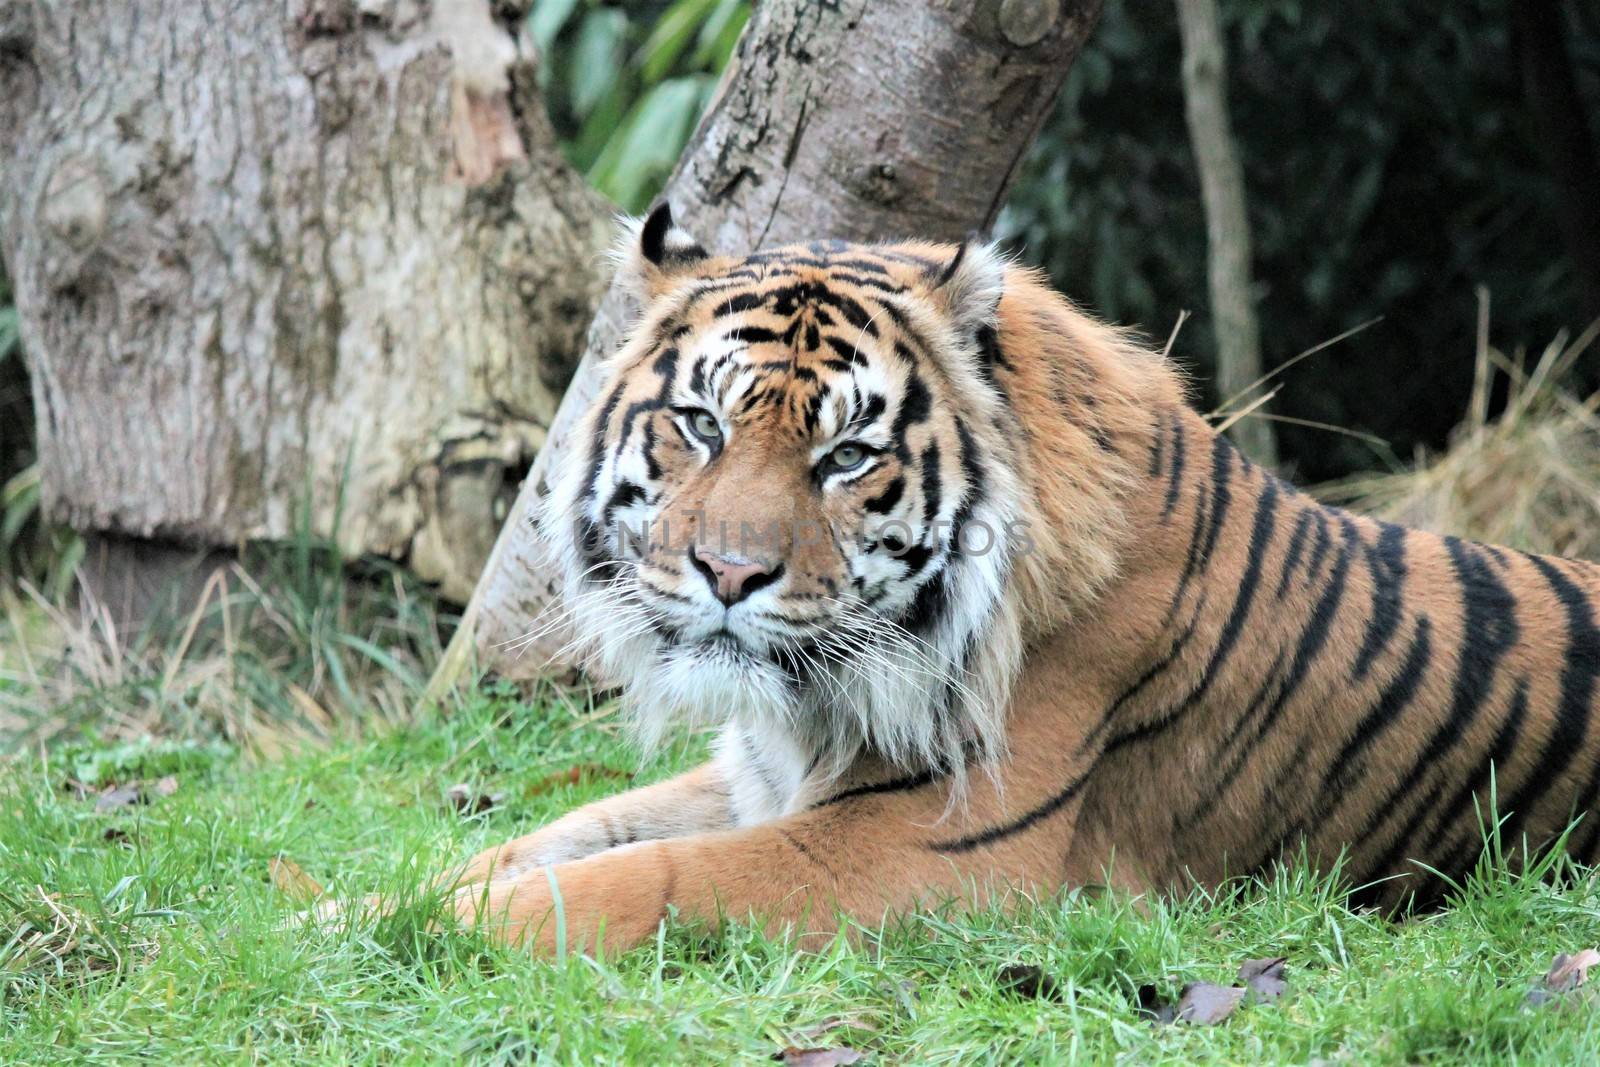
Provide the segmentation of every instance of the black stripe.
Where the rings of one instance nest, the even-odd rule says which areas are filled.
[[[878,514],[888,514],[903,497],[905,482],[903,477],[896,475],[878,496],[868,499],[863,505],[866,511]]]
[[[1406,777],[1391,794],[1390,802],[1411,794],[1422,775],[1441,762],[1441,757],[1457,745],[1491,693],[1499,662],[1519,638],[1515,598],[1467,543],[1451,536],[1444,539],[1461,587],[1464,612],[1461,653],[1456,667],[1450,710],[1444,722],[1435,729],[1422,753]]]
[[[780,340],[780,335],[771,329],[749,325],[740,325],[724,333],[725,340],[738,341],[748,344],[774,343]]]
[[[925,634],[931,631],[943,615],[948,602],[949,592],[946,576],[943,572],[936,574],[920,586],[913,601],[901,623],[906,628],[914,633]]]
[[[1468,820],[1471,824],[1466,832],[1469,838],[1467,842],[1438,849],[1438,855],[1449,858],[1438,865],[1445,875],[1454,876],[1462,872],[1468,863],[1481,849],[1483,843],[1478,821],[1481,817],[1491,827],[1499,814],[1489,810],[1488,788],[1492,772],[1496,777],[1496,789],[1518,743],[1525,722],[1528,704],[1528,678],[1518,679],[1507,717],[1494,739],[1488,757],[1445,804],[1443,810],[1447,819]],[[1485,794],[1477,806],[1469,803],[1480,791]],[[1504,839],[1516,842],[1514,836]]]
[[[823,335],[823,340],[834,350],[846,365],[867,366],[869,361],[866,355],[856,346],[832,334]]]
[[[1249,541],[1247,561],[1232,608],[1225,622],[1218,641],[1198,683],[1177,706],[1113,739],[1109,747],[1115,748],[1145,740],[1165,730],[1200,703],[1213,685],[1241,635],[1259,584],[1264,557],[1271,541],[1279,492],[1276,478],[1265,481],[1259,494]],[[1226,507],[1225,502],[1218,504],[1219,509]]]
[[[999,342],[998,333],[993,325],[984,325],[977,330],[976,338],[979,355],[978,368],[980,374],[989,385],[996,385],[996,369],[1001,368],[1010,369],[1010,365]]]
[[[1285,703],[1296,695],[1308,672],[1312,663],[1325,647],[1332,633],[1335,620],[1344,598],[1351,561],[1350,544],[1359,541],[1359,536],[1352,521],[1341,514],[1338,518],[1344,537],[1322,594],[1313,608],[1309,622],[1303,631],[1283,689],[1269,718],[1275,718]]]
[[[1281,599],[1285,596],[1291,579],[1304,551],[1306,538],[1315,520],[1319,517],[1321,509],[1313,504],[1301,510],[1295,522],[1280,574],[1280,578],[1276,591],[1277,598]]]
[[[1421,616],[1416,623],[1416,633],[1411,634],[1411,645],[1406,648],[1405,660],[1357,726],[1322,777],[1322,789],[1317,791],[1334,802],[1318,816],[1318,822],[1323,822],[1337,804],[1351,794],[1347,791],[1346,770],[1395,720],[1413,700],[1432,662],[1429,634],[1431,627],[1428,616]]]
[[[1164,523],[1169,519],[1178,502],[1182,477],[1186,458],[1183,419],[1181,415],[1173,415],[1171,422],[1172,428],[1172,462],[1161,519]]]
[[[931,784],[934,779],[933,771],[924,771],[915,775],[905,776],[853,787],[817,802],[812,808],[818,808],[835,804],[863,796],[912,791]]]
[[[925,525],[929,527],[928,534],[932,534],[932,527],[937,518],[942,501],[941,494],[940,451],[937,440],[929,440],[920,456],[921,474],[921,487],[923,499],[923,520]]]
[[[1249,755],[1248,749],[1237,754],[1209,792],[1201,801],[1186,811],[1174,814],[1174,829],[1181,832],[1206,818],[1225,794]],[[1285,653],[1280,649],[1267,671],[1261,684],[1237,720],[1229,736],[1217,751],[1219,755],[1229,750],[1245,726],[1265,703],[1268,697],[1280,683],[1280,675]]]
[[[1451,705],[1445,720],[1435,729],[1407,774],[1390,790],[1371,814],[1361,837],[1369,839],[1404,799],[1415,795],[1422,777],[1444,764],[1443,756],[1459,745],[1492,692],[1500,661],[1519,638],[1515,599],[1471,545],[1448,536],[1444,540],[1460,584],[1464,612],[1460,655],[1456,665]],[[1376,869],[1386,871],[1409,845],[1412,836],[1432,810],[1419,805],[1403,832],[1397,836]],[[1442,787],[1436,787],[1432,792],[1435,801]]]
[[[1419,830],[1424,819],[1436,813],[1438,801],[1444,785],[1440,783],[1434,786],[1415,808],[1401,829],[1394,835],[1389,846],[1377,861],[1367,867],[1358,881],[1365,883],[1394,874],[1415,874],[1419,873],[1397,870],[1397,865],[1402,858],[1418,858],[1406,856],[1411,841]],[[1385,806],[1384,817],[1376,820],[1373,830],[1397,809],[1390,804]],[[1363,840],[1371,840],[1371,833],[1362,835]],[[1397,886],[1393,891],[1399,891]]]
[[[1165,445],[1168,429],[1165,422],[1159,422],[1153,430],[1149,467],[1148,465],[1147,476],[1153,479],[1161,472],[1164,463]]]
[[[1327,509],[1318,508],[1316,514],[1317,532],[1311,556],[1307,565],[1307,575],[1308,581],[1314,579],[1331,544],[1331,539],[1327,517]]]
[[[1373,584],[1373,598],[1371,614],[1361,648],[1357,656],[1353,672],[1354,679],[1359,681],[1365,678],[1377,656],[1387,647],[1400,623],[1403,586],[1407,571],[1405,556],[1406,529],[1390,523],[1383,523],[1376,547],[1363,544],[1363,552]]]
[[[1199,573],[1203,574],[1208,566],[1230,506],[1232,497],[1230,483],[1234,457],[1238,454],[1222,435],[1218,434],[1213,437],[1212,492],[1211,513],[1204,543],[1199,556]],[[1276,490],[1270,483],[1273,502],[1276,500]]]
[[[961,488],[961,502],[951,522],[951,551],[960,554],[963,550],[962,533],[970,522],[976,507],[984,498],[984,489],[986,473],[979,457],[979,450],[965,422],[957,418],[955,422],[959,445],[959,463],[965,483]],[[993,547],[992,536],[988,547]]]
[[[1522,823],[1571,764],[1586,741],[1600,667],[1600,627],[1596,626],[1593,607],[1587,596],[1550,561],[1538,556],[1526,557],[1542,573],[1565,610],[1567,621],[1567,644],[1561,680],[1560,699],[1551,734],[1542,749],[1537,764],[1512,798],[1506,810],[1510,813],[1505,832],[1514,841]],[[1600,788],[1600,765],[1596,768],[1579,796],[1575,814],[1589,810]]]
[[[583,499],[587,500],[593,498],[605,455],[604,444],[610,421],[623,395],[625,383],[619,383],[613,390],[599,411],[593,426],[589,459],[589,465]]]
[[[905,388],[905,395],[902,399],[891,428],[891,435],[898,449],[904,449],[903,437],[908,427],[926,421],[931,411],[931,396],[920,376],[914,371],[908,371]]]
[[[1430,619],[1425,615],[1420,618],[1402,664],[1357,726],[1325,773],[1318,794],[1326,800],[1315,821],[1322,823],[1347,798],[1356,794],[1346,776],[1351,765],[1397,718],[1413,700],[1431,664]]]
[[[1347,517],[1339,516],[1344,538],[1327,583],[1302,631],[1289,667],[1270,705],[1258,704],[1241,717],[1222,750],[1227,751],[1236,736],[1241,733],[1249,717],[1258,709],[1265,709],[1259,725],[1239,753],[1213,794],[1218,797],[1231,786],[1233,779],[1276,724],[1287,704],[1298,692],[1313,662],[1326,646],[1346,589],[1351,557],[1350,544],[1359,542],[1354,525]]]
[[[1114,700],[1100,722],[1079,747],[1080,751],[1092,746],[1101,732],[1110,725],[1118,712],[1141,693],[1150,684],[1172,667],[1187,647],[1195,632],[1197,623],[1207,598],[1203,592],[1196,602],[1185,627],[1173,640],[1166,653],[1152,665]]]
[[[1186,593],[1198,569],[1200,547],[1206,522],[1208,497],[1203,487],[1197,487],[1193,518],[1185,558],[1185,564],[1174,591],[1165,621],[1168,626],[1176,616]]]
[[[630,481],[621,481],[615,486],[602,511],[602,522],[605,527],[611,527],[615,520],[615,512],[645,499],[645,494],[642,487]]]
[[[884,265],[871,260],[858,257],[833,259],[829,263],[830,269],[855,271],[887,276],[889,272],[888,268]],[[834,251],[845,251],[847,246],[834,249]]]
[[[1071,781],[1058,793],[1013,821],[962,837],[929,845],[933,850],[945,853],[966,853],[1024,831],[1060,810],[1076,795],[1083,781],[1092,771],[1092,767],[1085,775]]]
[[[712,313],[712,317],[716,318],[745,313],[762,307],[766,299],[765,294],[759,291],[751,291],[737,294],[728,298],[716,307]]]

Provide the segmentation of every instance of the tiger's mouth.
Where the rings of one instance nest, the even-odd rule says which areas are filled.
[[[728,629],[723,628],[701,639],[698,643],[700,647],[714,653],[737,657],[750,657],[754,651],[744,641]]]
[[[710,659],[729,661],[757,662],[767,658],[746,641],[725,626],[705,634],[692,636],[673,626],[661,626],[657,631],[662,641],[670,648],[682,649]]]
[[[814,646],[809,642],[792,647],[786,643],[755,643],[725,626],[709,633],[692,637],[679,630],[662,631],[662,639],[669,650],[691,657],[696,664],[711,668],[723,668],[746,672],[775,669],[787,677],[795,678],[801,674],[801,665],[809,659],[808,652],[814,652]]]

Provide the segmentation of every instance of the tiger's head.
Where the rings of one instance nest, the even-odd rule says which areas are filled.
[[[631,230],[619,269],[635,284],[644,310],[626,342],[603,368],[605,382],[567,467],[553,479],[539,522],[565,568],[564,604],[592,671],[623,686],[637,729],[649,744],[673,721],[737,719],[783,729],[840,770],[863,747],[905,766],[959,773],[965,762],[999,755],[1007,692],[1020,657],[1019,615],[1006,590],[1017,552],[1027,546],[1013,415],[995,381],[995,321],[1008,267],[991,248],[973,245],[811,243],[734,258],[710,254],[679,228],[664,205]]]

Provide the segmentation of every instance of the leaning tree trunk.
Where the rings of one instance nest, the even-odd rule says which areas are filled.
[[[1238,400],[1261,378],[1262,362],[1251,278],[1251,246],[1243,171],[1238,158],[1227,107],[1225,52],[1215,0],[1177,0],[1183,52],[1182,71],[1187,121],[1201,184],[1207,228],[1209,289],[1216,349],[1217,385],[1223,401]],[[1248,456],[1270,468],[1277,465],[1276,444],[1271,424],[1264,418],[1246,416],[1233,423],[1229,433]]]
[[[767,0],[758,7],[710,105],[665,191],[678,220],[714,251],[739,252],[820,235],[860,240],[907,236],[955,240],[993,223],[1018,165],[1053,102],[1059,87],[1100,12],[1101,0],[857,0],[832,5],[796,0]],[[567,636],[557,632],[511,656],[505,643],[530,629],[558,591],[558,577],[540,556],[527,519],[544,489],[544,473],[567,461],[575,426],[598,392],[596,355],[613,350],[634,311],[622,290],[613,287],[601,303],[584,356],[533,470],[525,482],[431,692],[451,682],[474,649],[481,665],[511,677],[529,677],[544,670]]]
[[[464,600],[477,577],[516,483],[547,433],[604,284],[599,253],[609,239],[609,209],[560,158],[534,86],[534,58],[513,2],[482,0],[249,0],[226,4],[142,0],[54,3],[37,0],[0,8],[0,224],[33,380],[46,513],[88,533],[206,547],[293,535],[308,508],[312,528],[351,550],[397,557]]]

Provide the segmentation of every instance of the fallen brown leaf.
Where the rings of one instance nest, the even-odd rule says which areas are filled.
[[[1600,953],[1593,949],[1585,949],[1572,955],[1558,954],[1544,980],[1544,984],[1553,991],[1564,992],[1577,988],[1586,981],[1589,968],[1600,963]]]
[[[325,890],[316,880],[312,878],[294,861],[280,854],[269,861],[269,871],[274,887],[292,902],[301,905],[309,904],[324,895]]]
[[[1238,980],[1244,984],[1253,1002],[1270,1002],[1279,998],[1288,989],[1284,974],[1285,957],[1277,957],[1247,960],[1239,966]]]
[[[178,788],[178,778],[170,775],[153,782],[134,780],[121,784],[113,783],[97,791],[69,778],[68,785],[82,800],[91,795],[95,796],[95,811],[100,812],[110,812],[138,804],[150,803],[153,799],[171,796]]]
[[[1245,988],[1234,986],[1222,986],[1205,982],[1191,982],[1183,988],[1175,1010],[1175,1020],[1204,1025],[1212,1025],[1222,1022],[1238,1007],[1246,992]]]
[[[865,1059],[865,1054],[857,1050],[844,1047],[816,1048],[801,1048],[790,1046],[773,1055],[773,1059],[791,1067],[832,1067],[857,1063]]]
[[[1186,1022],[1199,1025],[1214,1025],[1228,1018],[1254,989],[1246,986],[1223,986],[1207,982],[1191,982],[1182,987],[1178,1000],[1174,1003],[1162,1001],[1154,985],[1142,985],[1138,992],[1139,999],[1138,1016],[1158,1025]],[[1242,978],[1248,964],[1278,962],[1281,966],[1281,961],[1249,961],[1240,969]],[[1281,972],[1278,991],[1273,996],[1282,994]]]
[[[108,787],[98,795],[95,805],[96,812],[110,812],[144,802],[144,796],[137,784]]]
[[[614,779],[622,779],[632,777],[626,773],[595,763],[586,763],[572,766],[564,770],[551,773],[536,781],[527,788],[525,795],[530,797],[551,791],[559,787],[578,784],[585,780]]]
[[[798,1042],[808,1042],[813,1041],[837,1029],[844,1028],[873,1031],[877,1030],[876,1026],[861,1017],[850,1015],[843,1016],[828,1016],[817,1022],[793,1032],[792,1039]]]
[[[1585,984],[1589,969],[1600,963],[1600,953],[1593,949],[1585,949],[1573,954],[1560,953],[1556,955],[1548,972],[1527,995],[1527,1003],[1536,1006],[1560,999]]]
[[[463,782],[446,790],[446,797],[455,812],[462,816],[473,816],[484,813],[499,806],[504,801],[504,793],[490,793],[479,790]]]
[[[1036,965],[1013,964],[1002,968],[998,976],[998,984],[1001,990],[1023,999],[1061,1000],[1061,991],[1055,979]]]

